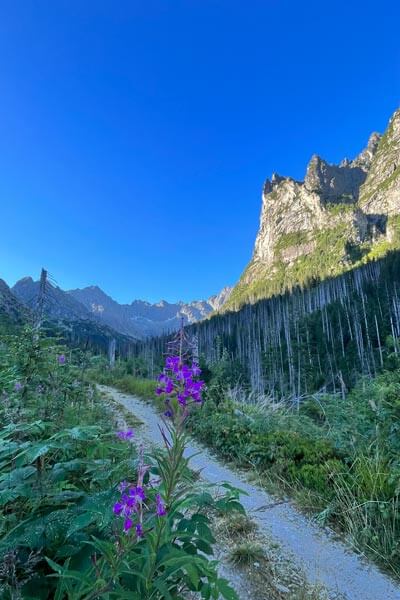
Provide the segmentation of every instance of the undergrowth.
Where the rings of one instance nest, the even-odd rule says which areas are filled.
[[[208,374],[207,401],[199,412],[190,416],[188,425],[192,434],[224,458],[247,470],[273,493],[293,497],[300,507],[312,513],[322,525],[328,524],[341,531],[356,548],[398,576],[400,572],[400,516],[399,505],[400,483],[400,424],[400,371],[396,368],[386,371],[371,380],[362,379],[346,397],[339,395],[309,396],[296,409],[284,403],[275,404],[266,402],[262,406],[236,402],[230,398],[228,388],[233,380],[216,363]],[[110,383],[121,389],[149,398],[150,394],[145,391],[155,384],[148,380],[140,381],[128,375],[121,377],[111,376]]]
[[[189,592],[206,600],[212,598],[238,599],[226,580],[218,577],[217,562],[212,559],[214,540],[206,513],[223,510],[227,512],[241,510],[237,491],[230,488],[217,499],[193,477],[184,456],[185,434],[172,423],[165,432],[166,449],[146,454],[136,447],[134,430],[117,431],[113,415],[105,408],[92,384],[87,381],[87,356],[60,348],[55,340],[42,337],[40,332],[27,328],[17,334],[2,334],[0,348],[0,558],[0,597],[5,600],[37,600],[54,598],[58,600],[132,599],[173,600],[186,597]]]

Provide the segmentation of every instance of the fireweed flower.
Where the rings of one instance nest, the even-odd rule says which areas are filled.
[[[118,488],[122,493],[121,498],[113,506],[113,512],[115,516],[120,517],[123,521],[123,531],[127,534],[134,528],[136,536],[138,539],[144,536],[143,524],[143,519],[145,511],[149,511],[148,501],[146,495],[145,488],[141,485],[131,486],[124,481],[119,484]],[[156,516],[161,517],[165,516],[167,512],[164,501],[158,492],[155,497],[155,512]]]
[[[132,488],[129,491],[129,495],[132,500],[136,503],[142,502],[146,499],[143,487],[139,486],[137,486]]]
[[[124,530],[126,533],[131,529],[133,524],[132,520],[128,517],[124,520]]]
[[[130,429],[129,429],[125,431],[118,431],[116,434],[119,439],[126,441],[131,441],[134,436],[134,431]]]
[[[58,364],[60,365],[64,365],[66,361],[66,358],[64,354],[62,354],[58,356]]]
[[[190,366],[184,363],[180,356],[170,356],[166,358],[165,368],[158,378],[158,385],[155,392],[159,396],[163,394],[167,395],[166,404],[166,409],[164,413],[166,417],[173,418],[174,412],[170,403],[170,398],[175,398],[180,406],[185,409],[191,403],[202,403],[202,391],[204,387],[204,381],[196,379],[202,372],[197,362],[193,362]]]
[[[165,516],[167,513],[165,505],[162,499],[160,494],[156,494],[156,512],[157,516],[162,517],[160,516]]]

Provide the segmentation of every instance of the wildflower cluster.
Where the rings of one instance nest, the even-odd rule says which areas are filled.
[[[197,379],[201,373],[199,366],[196,362],[192,362],[190,366],[184,363],[180,356],[169,356],[166,360],[165,368],[158,379],[157,395],[165,395],[166,411],[165,416],[172,418],[172,426],[167,428],[173,440],[172,445],[168,442],[164,430],[162,432],[167,451],[166,460],[169,464],[163,471],[165,489],[168,489],[168,477],[174,481],[179,462],[183,454],[184,434],[183,425],[188,412],[188,405],[192,403],[201,404],[204,381]],[[151,515],[161,518],[166,516],[167,510],[164,500],[158,490],[153,488],[152,482],[144,483],[144,475],[150,468],[143,463],[143,452],[141,449],[137,477],[134,484],[125,481],[120,484],[119,489],[122,497],[114,504],[113,511],[115,515],[123,519],[123,529],[126,534],[133,530],[138,540],[144,536],[144,520]],[[117,437],[126,442],[130,442],[134,436],[134,432],[130,429],[116,432]],[[170,502],[169,495],[166,502]]]
[[[123,493],[119,501],[114,504],[113,511],[115,515],[120,516],[124,519],[124,531],[127,532],[133,527],[133,517],[137,516],[137,521],[135,528],[136,536],[139,538],[143,536],[143,527],[142,523],[143,509],[143,504],[146,499],[144,488],[140,485],[129,487],[128,482],[122,482],[119,487],[119,490]]]
[[[174,417],[174,410],[170,400],[175,398],[181,407],[186,407],[190,403],[202,403],[202,391],[204,387],[204,381],[196,379],[201,373],[201,370],[196,362],[192,362],[191,366],[184,363],[180,356],[169,356],[166,360],[165,368],[158,378],[159,383],[155,393],[160,397],[163,393],[167,396],[165,401],[166,405],[165,417]]]
[[[153,512],[157,517],[164,517],[167,513],[165,505],[161,496],[158,492],[155,497],[155,506],[151,512],[150,507],[150,500],[148,497],[148,491],[144,483],[144,477],[150,466],[144,465],[143,458],[143,449],[141,449],[139,463],[136,485],[133,485],[126,481],[121,482],[118,487],[121,494],[120,499],[114,504],[113,509],[114,514],[123,519],[123,529],[126,534],[134,528],[137,540],[144,536],[143,522],[146,513]],[[129,441],[133,435],[133,431],[129,430],[126,432],[118,432],[118,438],[122,433],[126,436],[121,438]],[[126,437],[127,432],[130,436]]]

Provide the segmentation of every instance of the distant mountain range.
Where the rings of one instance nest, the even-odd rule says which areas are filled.
[[[182,321],[186,325],[202,320],[215,311],[219,310],[229,297],[232,288],[226,287],[220,293],[205,300],[195,301],[188,303],[181,302],[169,303],[163,300],[158,303],[154,304],[141,300],[135,300],[130,304],[120,304],[109,296],[97,286],[90,286],[85,288],[66,291],[48,283],[45,296],[44,311],[46,316],[54,320],[73,321],[90,320],[112,328],[118,333],[138,339],[174,331],[179,327]],[[35,281],[30,277],[25,277],[17,282],[11,290],[12,294],[27,307],[34,308],[37,301],[39,290],[39,281]]]

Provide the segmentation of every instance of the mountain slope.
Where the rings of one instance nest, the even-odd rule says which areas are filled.
[[[111,340],[115,340],[117,353],[124,356],[128,354],[134,340],[132,336],[124,335],[106,324],[97,321],[90,311],[83,305],[63,290],[47,282],[45,291],[43,308],[44,320],[44,328],[49,335],[55,335],[74,347],[79,346],[99,352],[107,352]],[[13,316],[14,322],[33,322],[33,314],[36,309],[40,285],[39,281],[35,281],[30,277],[26,277],[16,283],[11,289],[0,279],[0,316],[6,312]]]
[[[28,318],[29,312],[22,302],[14,295],[7,284],[0,278],[0,320],[2,324],[21,324]]]
[[[140,300],[136,300],[129,304],[120,304],[109,296],[97,286],[92,286],[81,289],[71,290],[67,292],[58,287],[48,283],[46,289],[44,311],[46,317],[53,321],[74,322],[78,321],[95,323],[100,326],[108,327],[123,335],[132,337],[137,339],[173,331],[179,328],[182,322],[186,325],[204,319],[214,311],[220,309],[229,297],[232,288],[226,287],[218,294],[205,301],[201,301],[169,303],[163,300],[156,304]],[[35,281],[30,277],[24,277],[13,286],[12,292],[19,301],[31,309],[35,310],[40,286],[39,281]]]
[[[346,159],[339,165],[331,165],[314,154],[309,164],[304,181],[300,182],[288,177],[282,177],[276,174],[266,181],[263,191],[260,225],[252,258],[223,309],[237,309],[247,302],[253,302],[291,289],[297,285],[305,286],[312,282],[343,273],[400,246],[400,108],[394,114],[384,135],[372,134],[366,148],[352,162]]]
[[[142,337],[158,335],[176,330],[183,320],[183,324],[190,324],[204,319],[214,311],[219,309],[229,297],[231,288],[225,288],[218,294],[205,301],[201,301],[169,303],[163,300],[156,304],[140,300],[136,300],[129,304],[120,304],[107,295],[98,286],[92,286],[82,289],[70,290],[68,294],[83,305],[91,314],[96,315],[100,322],[106,323],[118,331],[130,335]]]
[[[47,283],[44,304],[44,313],[48,318],[56,320],[60,319],[74,321],[88,319],[93,320],[91,313],[79,302],[58,287]],[[40,281],[35,281],[30,277],[25,277],[17,282],[12,289],[13,294],[25,305],[31,309],[35,309],[39,293]]]

